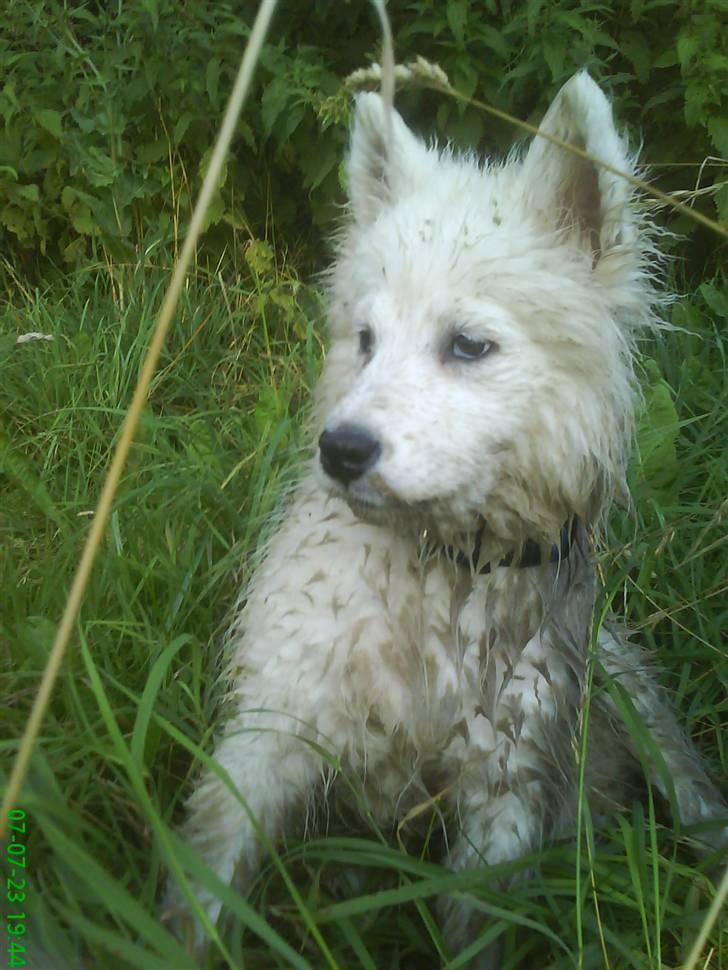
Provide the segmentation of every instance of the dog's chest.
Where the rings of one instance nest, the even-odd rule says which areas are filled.
[[[487,584],[475,590],[459,590],[458,578],[448,562],[423,571],[412,568],[388,573],[385,588],[383,571],[367,577],[372,596],[372,615],[361,621],[346,649],[340,675],[339,715],[345,719],[348,739],[346,758],[351,768],[373,780],[385,798],[387,789],[398,799],[404,787],[416,782],[428,788],[448,783],[461,770],[475,743],[481,750],[494,747],[492,723],[495,719],[497,693],[511,665],[509,657],[515,650],[515,639],[502,639],[503,626],[492,612]]]
[[[410,569],[388,582],[386,610],[379,609],[361,628],[341,670],[339,714],[345,719],[347,742],[344,765],[364,780],[371,809],[383,820],[403,814],[453,785],[465,770],[489,771],[485,762],[506,758],[524,717],[542,703],[538,693],[549,690],[549,656],[539,634],[542,612],[541,600],[520,577],[504,576],[505,589],[496,577],[471,584],[471,577],[458,576],[446,562],[422,573]],[[377,596],[382,594],[375,577],[367,577]]]
[[[369,591],[369,615],[363,618],[346,649],[341,671],[341,690],[344,709],[365,740],[371,753],[388,743],[386,739],[404,736],[422,750],[439,747],[458,715],[460,699],[456,625],[452,615],[452,592],[439,568],[421,572],[411,564],[396,563],[397,569],[375,569],[364,577]]]
[[[469,762],[502,755],[503,738],[497,736],[503,685],[510,682],[533,694],[544,674],[515,673],[519,656],[539,621],[528,605],[539,601],[525,575],[497,569],[501,577],[473,577],[441,556],[420,563],[417,544],[355,520],[344,506],[325,506],[315,491],[301,501],[286,530],[279,533],[244,616],[246,637],[239,684],[249,706],[294,714],[299,729],[336,754],[343,766],[377,792],[384,816],[403,809],[403,792],[418,801],[450,784]],[[514,718],[524,709],[510,691]]]

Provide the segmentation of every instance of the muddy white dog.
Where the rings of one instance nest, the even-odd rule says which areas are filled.
[[[319,750],[331,751],[345,772],[360,779],[369,809],[382,826],[390,827],[418,805],[436,798],[448,823],[446,864],[456,869],[513,859],[572,827],[576,809],[576,748],[594,597],[587,535],[614,496],[625,492],[624,475],[632,423],[632,335],[653,322],[649,240],[632,204],[632,187],[616,174],[537,136],[523,156],[496,166],[424,145],[374,93],[357,98],[349,164],[350,214],[329,279],[331,346],[318,390],[318,451],[257,571],[233,631],[232,712],[213,754],[240,793],[237,798],[215,772],[205,769],[190,800],[184,836],[220,878],[247,890],[263,852],[250,813],[271,840],[289,823],[300,828],[313,802],[337,790]],[[665,760],[649,779],[664,792],[667,775],[684,825],[725,815],[725,807],[635,647],[604,629],[599,636],[599,671],[625,688]],[[542,131],[577,146],[615,169],[633,172],[633,160],[615,129],[609,102],[586,72],[564,86],[544,119]],[[626,799],[639,761],[605,691],[592,699],[587,784],[592,811],[599,816]],[[479,930],[476,915],[466,904],[441,902],[447,944],[455,955]],[[213,921],[221,910],[215,895],[197,886],[197,898]],[[169,908],[186,909],[175,894]]]

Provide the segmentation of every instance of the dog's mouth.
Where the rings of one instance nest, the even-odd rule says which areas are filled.
[[[345,485],[327,474],[322,468],[322,477],[330,494],[345,501],[357,518],[376,524],[391,523],[393,517],[410,519],[415,510],[400,501],[390,490],[378,488],[367,476]]]
[[[365,479],[345,485],[324,475],[327,487],[330,494],[346,502],[353,514],[362,521],[374,525],[379,525],[409,535],[418,534],[430,525],[432,519],[428,502],[406,502],[387,489],[380,491],[376,486]]]
[[[332,494],[344,500],[358,517],[368,521],[381,521],[387,518],[388,513],[391,513],[394,503],[386,496],[361,481],[351,483],[346,486],[332,479],[327,476],[327,483]]]

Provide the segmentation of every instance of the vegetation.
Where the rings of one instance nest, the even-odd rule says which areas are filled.
[[[169,0],[74,2],[16,0],[5,13],[6,29],[0,41],[3,86],[0,92],[0,245],[25,272],[48,267],[43,255],[67,265],[83,264],[90,254],[113,262],[175,243],[183,233],[255,8],[255,0],[221,0],[213,5]],[[728,94],[722,81],[728,68],[728,31],[724,29],[725,0],[620,0],[612,5],[592,0],[562,0],[478,5],[464,0],[396,0],[390,8],[399,59],[420,55],[440,64],[458,90],[520,116],[538,120],[556,87],[584,65],[608,84],[620,116],[646,142],[646,161],[657,163],[662,188],[703,186],[706,211],[728,219],[728,195],[724,168],[714,168],[710,159],[728,156]],[[305,5],[283,0],[229,164],[210,212],[205,258],[214,263],[225,245],[239,244],[239,234],[274,234],[290,243],[317,240],[310,226],[326,225],[340,190],[340,162],[346,138],[337,94],[342,78],[377,55],[378,23],[368,3],[319,0]],[[408,117],[464,146],[491,151],[511,146],[514,131],[478,112],[420,90],[403,98]]]
[[[208,751],[220,697],[216,656],[237,590],[250,570],[251,555],[304,451],[306,403],[321,358],[322,308],[316,286],[302,281],[326,263],[320,240],[340,199],[346,112],[340,79],[377,55],[377,21],[366,4],[317,0],[306,6],[283,2],[211,216],[209,230],[172,331],[115,507],[21,801],[28,814],[28,952],[40,966],[182,970],[193,966],[155,917],[164,866],[163,836],[177,819],[194,760]],[[254,10],[253,3],[18,2],[9,5],[0,46],[0,240],[4,297],[0,307],[0,673],[4,698],[0,777],[4,781],[30,708],[102,480]],[[652,968],[680,966],[712,898],[716,859],[697,859],[684,834],[665,827],[652,796],[600,830],[508,867],[453,876],[422,854],[404,854],[395,834],[372,831],[284,845],[256,883],[251,909],[235,904],[244,933],[232,935],[232,967],[432,967],[443,947],[430,905],[440,891],[473,890],[491,915],[488,932],[505,934],[506,966]],[[664,681],[719,782],[728,776],[727,550],[728,308],[720,237],[666,211],[673,286],[681,295],[669,312],[677,329],[644,347],[645,400],[632,475],[635,516],[616,515],[604,568],[604,599],[624,613],[664,668]],[[441,64],[456,87],[522,117],[537,119],[558,85],[583,64],[604,81],[664,191],[700,189],[692,203],[710,217],[728,218],[727,38],[722,0],[624,0],[610,5],[586,0],[505,4],[405,0],[391,4],[399,59],[421,54]],[[422,90],[403,94],[403,110],[421,128],[491,152],[507,149],[514,131],[474,109]],[[347,902],[332,899],[327,878],[362,866],[370,873],[365,887]],[[711,933],[706,967],[728,967],[728,922]],[[506,894],[495,880],[504,870],[527,868],[532,875]],[[302,895],[292,896],[283,873],[290,874]],[[15,342],[30,332],[54,338]]]

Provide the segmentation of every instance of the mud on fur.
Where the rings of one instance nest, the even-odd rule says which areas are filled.
[[[635,335],[658,322],[652,237],[625,179],[542,138],[501,164],[424,145],[375,93],[357,97],[349,161],[350,210],[328,278],[331,345],[317,392],[317,449],[251,583],[233,628],[228,719],[213,753],[241,795],[237,796],[207,767],[190,797],[182,835],[220,879],[247,892],[263,853],[252,817],[272,841],[289,825],[300,829],[318,799],[346,803],[349,787],[325,765],[319,750],[330,751],[345,774],[358,778],[372,816],[389,829],[420,804],[436,798],[446,829],[446,865],[455,870],[514,859],[574,829],[578,786],[576,748],[595,593],[589,541],[615,497],[623,498],[633,416]],[[637,647],[609,623],[598,634],[598,676],[621,685],[662,754],[663,766],[651,765],[649,781],[666,797],[665,765],[682,825],[706,823],[701,836],[709,846],[724,843],[727,809]],[[591,813],[599,819],[628,801],[646,752],[638,752],[608,693],[598,690],[591,701],[586,783]],[[584,71],[561,88],[541,129],[621,171],[634,173],[635,161],[615,128],[610,104]],[[451,957],[479,936],[483,916],[466,901],[444,898],[438,908]],[[204,949],[205,934],[176,886],[169,887],[165,913],[198,954]],[[199,884],[196,898],[214,923],[222,904]],[[472,961],[473,968],[497,966],[499,953],[491,945]]]

